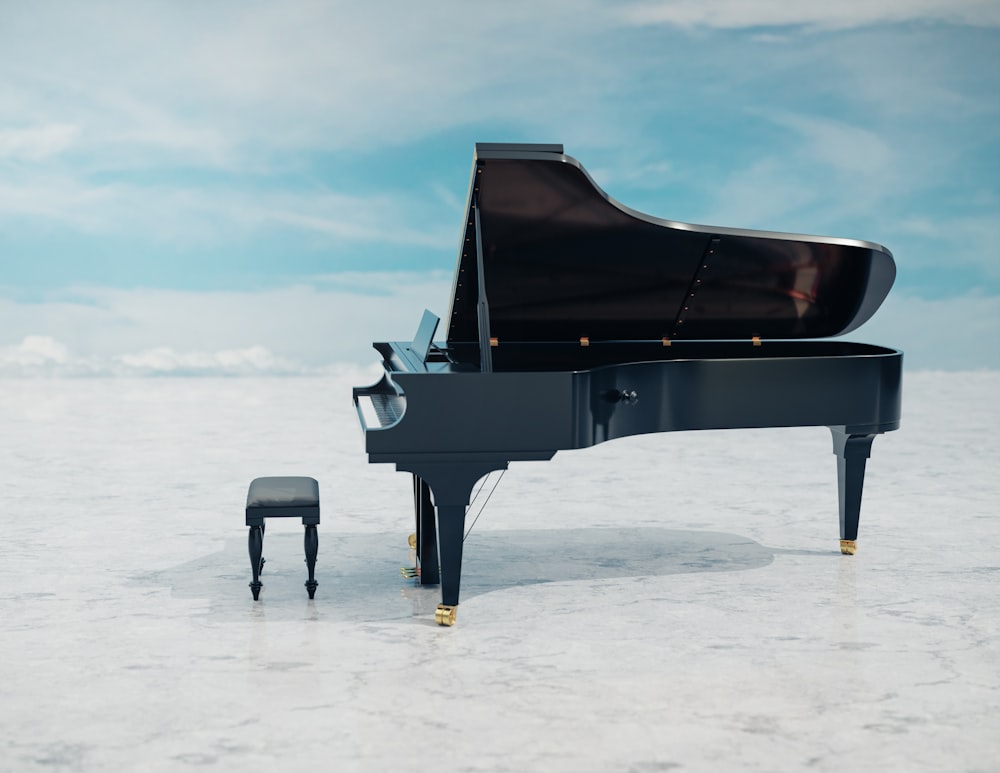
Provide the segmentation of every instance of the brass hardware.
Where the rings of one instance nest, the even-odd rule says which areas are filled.
[[[416,533],[411,533],[408,537],[408,544],[411,549],[415,549],[417,545],[417,537]]]
[[[671,340],[668,338],[664,337],[660,340],[662,341],[662,346],[666,347],[670,347],[672,344]]]
[[[457,612],[457,605],[449,605],[439,604],[436,609],[435,614],[435,621],[438,625],[451,627],[455,625]]]
[[[856,551],[856,540],[840,540],[840,545],[841,553],[845,555],[855,555]]]
[[[498,338],[494,337],[492,337],[488,340],[490,341],[490,346],[493,347],[498,347],[499,343]]]
[[[400,573],[403,578],[410,579],[417,578],[420,574],[419,567],[400,567]]]
[[[759,336],[753,336],[751,340],[754,347],[758,347],[761,346],[761,340]]]
[[[581,347],[587,347],[590,345],[590,341],[589,337],[580,337],[579,342]]]

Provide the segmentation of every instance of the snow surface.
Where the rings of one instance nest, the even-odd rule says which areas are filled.
[[[325,378],[0,379],[0,770],[359,770],[415,769],[487,771],[842,770],[996,770],[1000,756],[1000,507],[1000,372],[906,374],[902,429],[876,439],[868,468],[857,556],[839,555],[835,461],[825,428],[661,433],[558,454],[551,462],[512,464],[466,543],[462,602],[454,629],[432,624],[439,591],[401,579],[412,522],[410,477],[385,465],[367,465],[349,388],[375,380],[359,370]],[[301,526],[290,520],[267,523],[262,601],[251,601],[243,509],[248,482],[259,475],[312,475],[320,481],[322,502],[317,599],[306,598]]]

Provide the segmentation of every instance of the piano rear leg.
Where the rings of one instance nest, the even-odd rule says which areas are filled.
[[[417,510],[417,559],[420,572],[419,576],[422,585],[434,585],[440,582],[437,529],[435,523],[435,508],[432,501],[430,488],[422,479],[418,479],[416,506]]]
[[[413,474],[414,491],[415,531],[409,538],[410,547],[416,550],[417,566],[412,569],[403,568],[402,575],[409,578],[418,576],[422,585],[438,584],[440,580],[434,507],[429,487],[418,475]]]
[[[409,548],[415,551],[415,555],[419,557],[420,507],[420,496],[421,482],[419,476],[412,474],[414,510],[415,518],[415,531],[409,535],[407,540]],[[419,576],[419,559],[414,567],[402,566],[400,572],[403,577],[409,579]]]
[[[840,546],[842,554],[849,555],[855,554],[866,463],[875,434],[848,434],[838,428],[831,428],[834,450],[837,457],[838,475],[838,490],[840,525]]]

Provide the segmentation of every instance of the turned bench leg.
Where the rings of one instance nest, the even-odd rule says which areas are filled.
[[[258,600],[260,591],[262,584],[259,580],[261,568],[263,563],[262,554],[263,527],[259,525],[250,526],[248,542],[250,559],[252,571],[252,580],[250,584],[254,600]]]
[[[308,572],[308,579],[305,584],[310,599],[313,599],[318,583],[315,579],[314,575],[318,551],[318,535],[316,525],[306,525],[304,538],[305,556]]]

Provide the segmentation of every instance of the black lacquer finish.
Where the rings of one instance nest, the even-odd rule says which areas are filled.
[[[873,314],[890,289],[896,270],[890,253],[879,245],[859,241],[695,226],[654,219],[612,201],[559,146],[479,146],[474,160],[467,218],[454,281],[447,344],[432,349],[403,342],[376,344],[386,373],[378,385],[353,391],[371,462],[391,462],[412,473],[422,583],[441,583],[443,604],[458,604],[465,510],[476,482],[489,471],[505,469],[510,461],[547,460],[558,450],[581,448],[628,435],[679,430],[798,426],[829,426],[838,463],[841,539],[854,540],[857,532],[865,466],[874,436],[899,427],[902,353],[891,348],[840,341],[795,340],[835,335],[854,329]]]
[[[690,225],[653,218],[618,204],[597,187],[577,161],[559,152],[543,153],[479,146],[475,157],[465,235],[458,259],[447,343],[478,342],[480,287],[488,298],[490,335],[502,344],[514,341],[640,340],[681,339],[820,338],[848,332],[868,320],[889,291],[896,272],[890,252],[880,245],[859,241]],[[477,244],[481,244],[481,260],[477,261]]]

